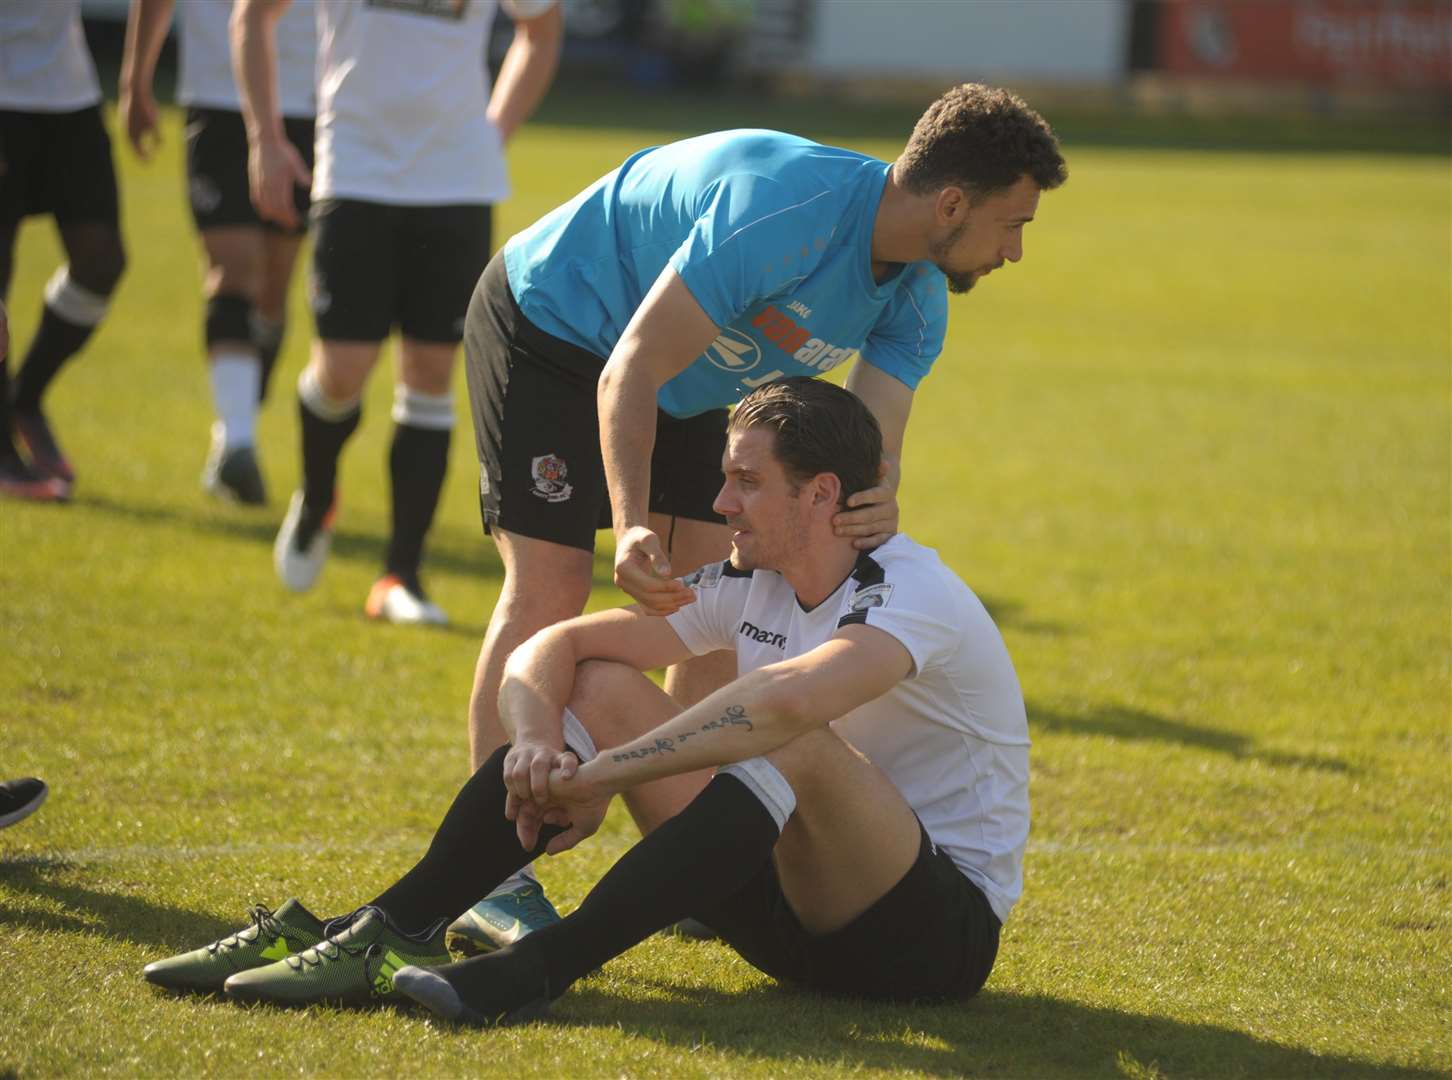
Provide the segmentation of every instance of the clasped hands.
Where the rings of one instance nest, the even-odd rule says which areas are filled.
[[[552,855],[566,851],[597,831],[608,808],[611,795],[601,790],[573,752],[538,743],[518,742],[509,750],[504,763],[503,773],[507,791],[504,816],[515,824],[520,845],[527,851],[533,851],[537,845],[541,828],[546,825],[565,827],[564,831],[549,841],[545,851]]]

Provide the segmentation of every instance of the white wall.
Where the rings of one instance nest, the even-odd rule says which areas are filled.
[[[1129,14],[1129,0],[817,0],[812,10],[810,35],[803,63],[810,73],[834,76],[946,77],[959,80],[1012,78],[1059,83],[1099,83],[1121,79],[1125,66]]]

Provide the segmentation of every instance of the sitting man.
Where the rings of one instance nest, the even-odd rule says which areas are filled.
[[[1000,926],[1020,893],[1028,823],[1027,727],[1022,694],[1002,639],[976,596],[930,551],[900,534],[868,554],[834,533],[832,520],[849,495],[877,483],[883,454],[879,427],[859,398],[826,382],[795,377],[766,385],[746,396],[731,418],[717,508],[732,529],[732,556],[687,578],[695,600],[665,618],[628,608],[588,615],[546,628],[511,655],[499,699],[512,738],[465,783],[420,863],[353,916],[324,927],[294,902],[213,946],[148,966],[145,976],[163,986],[224,989],[236,1000],[300,1003],[408,996],[445,1018],[484,1025],[536,1017],[577,979],[664,927],[694,915],[761,971],[812,990],[894,1000],[968,997],[982,987],[996,957]],[[572,915],[496,952],[449,964],[442,937],[447,923],[538,853],[564,851],[597,830],[613,795],[621,793],[645,836],[607,872]],[[739,678],[684,711],[641,672],[725,647],[737,652]]]

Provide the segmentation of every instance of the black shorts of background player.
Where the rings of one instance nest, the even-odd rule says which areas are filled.
[[[266,488],[255,450],[257,409],[264,400],[284,335],[287,298],[309,208],[308,190],[300,185],[293,188],[299,223],[289,226],[259,219],[248,194],[248,144],[240,110],[192,105],[185,114],[187,196],[201,249],[205,308],[202,331],[215,414],[210,446],[201,478],[205,491],[252,506],[266,503]],[[118,94],[122,129],[138,156],[148,160],[159,140],[159,110],[152,92],[155,72],[175,0],[132,0]],[[312,117],[285,117],[287,135],[311,167],[314,127]],[[193,19],[216,18],[225,24],[226,14],[195,9],[183,14]]]
[[[61,367],[82,348],[102,319],[126,264],[120,231],[117,188],[110,147],[99,105],[68,112],[0,111],[0,291],[0,299],[9,291],[17,231],[26,216],[53,215],[67,259],[46,284],[41,319],[11,386],[7,360],[0,360],[0,494],[42,501],[68,500],[76,477],[42,408],[43,397]]]

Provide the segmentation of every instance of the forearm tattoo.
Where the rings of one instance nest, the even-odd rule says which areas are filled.
[[[654,757],[676,752],[677,743],[683,743],[696,736],[727,729],[736,726],[743,727],[749,732],[754,730],[754,724],[746,714],[745,706],[730,704],[719,718],[708,721],[694,732],[684,732],[675,737],[657,737],[653,744],[615,752],[611,754],[612,761],[618,762]]]

